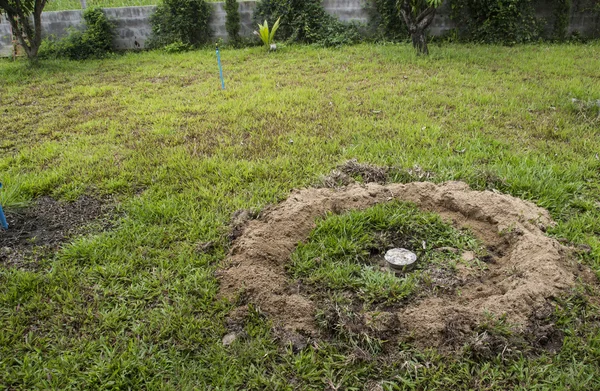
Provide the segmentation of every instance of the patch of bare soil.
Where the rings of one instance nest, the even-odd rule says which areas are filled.
[[[49,197],[44,197],[39,199],[29,207],[20,209],[5,210],[9,227],[8,231],[0,229],[0,264],[9,267],[16,267],[31,270],[37,269],[40,260],[54,252],[71,236],[81,231],[82,227],[106,214],[111,208],[107,202],[85,196],[73,202],[66,203],[57,201]],[[108,225],[104,221],[103,226]]]
[[[241,295],[272,319],[276,328],[311,337],[322,337],[323,330],[316,326],[315,318],[318,305],[300,291],[291,289],[285,266],[298,243],[307,239],[318,218],[329,212],[339,213],[364,208],[395,199],[412,202],[425,210],[436,212],[459,228],[468,228],[485,243],[490,254],[486,260],[488,268],[484,273],[467,276],[458,293],[453,291],[419,299],[383,312],[359,314],[360,318],[347,321],[349,329],[365,325],[387,336],[393,334],[400,340],[409,341],[419,347],[440,347],[462,343],[475,336],[481,339],[498,338],[480,327],[490,315],[505,320],[516,332],[544,334],[544,330],[530,330],[537,311],[547,306],[547,301],[562,294],[574,285],[582,271],[566,247],[544,234],[546,228],[554,224],[547,211],[529,202],[506,195],[488,191],[473,191],[463,182],[450,182],[438,185],[426,181],[403,184],[353,184],[341,189],[308,189],[293,192],[288,199],[265,213],[258,219],[247,222],[228,255],[225,270],[220,272],[220,294],[233,300]],[[553,340],[555,335],[550,323],[538,322],[540,327],[548,329],[546,335],[539,335],[540,340]],[[474,349],[494,344],[471,341]],[[486,355],[485,350],[476,355]]]

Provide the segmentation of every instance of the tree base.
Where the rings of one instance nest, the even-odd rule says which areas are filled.
[[[412,37],[412,42],[413,46],[417,52],[418,55],[427,55],[429,54],[426,37],[424,30],[419,32],[414,33],[410,36]]]

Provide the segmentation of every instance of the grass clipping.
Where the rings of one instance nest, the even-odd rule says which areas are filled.
[[[460,294],[448,294],[424,298],[392,310],[385,316],[399,333],[399,339],[408,340],[421,347],[440,347],[447,337],[449,325],[458,319],[467,328],[475,327],[491,315],[504,318],[508,323],[524,330],[535,310],[546,305],[548,299],[556,297],[575,284],[578,271],[577,265],[566,248],[544,234],[545,229],[553,223],[547,211],[531,203],[510,196],[487,191],[473,191],[463,182],[450,182],[439,185],[427,182],[415,182],[404,184],[356,184],[340,189],[310,189],[294,191],[288,199],[263,215],[260,219],[250,221],[235,242],[226,261],[226,268],[220,274],[221,296],[234,300],[242,293],[247,300],[257,306],[273,320],[275,326],[290,332],[317,337],[320,331],[315,322],[316,304],[309,298],[295,291],[286,272],[286,266],[298,243],[306,240],[316,224],[316,219],[330,212],[338,213],[368,208],[379,203],[395,200],[414,202],[421,209],[437,213],[458,228],[469,228],[486,246],[494,258],[483,275],[474,276],[461,287]]]

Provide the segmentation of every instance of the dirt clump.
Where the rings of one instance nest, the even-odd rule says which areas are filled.
[[[403,168],[395,166],[381,166],[365,163],[360,163],[355,159],[351,159],[342,164],[338,165],[331,173],[321,178],[315,187],[336,188],[341,188],[357,182],[358,180],[364,183],[376,183],[383,184],[387,183],[391,180],[403,182],[422,181],[430,180],[435,177],[434,173],[426,170],[418,165],[408,168]]]
[[[236,239],[242,235],[244,229],[249,221],[260,217],[260,213],[254,210],[248,209],[242,209],[235,211],[232,215],[230,225],[230,232],[228,238],[232,241]]]
[[[374,182],[379,183],[387,183],[389,167],[385,167],[364,163],[359,163],[356,159],[352,159],[337,167],[337,170],[351,177],[359,176],[366,183]]]
[[[355,183],[355,181],[352,177],[338,169],[334,169],[331,173],[327,175],[322,177],[319,183],[320,187],[333,188],[337,188],[344,187],[350,184]]]
[[[220,295],[234,300],[241,291],[249,301],[273,320],[275,326],[288,331],[316,337],[322,332],[315,321],[318,305],[309,297],[301,292],[288,289],[290,281],[286,273],[286,265],[297,244],[307,239],[318,218],[329,212],[339,213],[371,207],[378,203],[396,200],[413,202],[421,209],[437,213],[457,227],[470,229],[487,247],[490,254],[485,259],[487,270],[482,274],[466,276],[458,294],[453,290],[445,290],[440,294],[410,302],[383,315],[379,320],[371,314],[363,315],[361,323],[374,330],[392,326],[399,337],[419,347],[439,347],[451,341],[461,342],[473,335],[486,316],[501,317],[518,332],[526,332],[535,309],[545,306],[548,300],[559,295],[574,286],[579,274],[577,262],[560,243],[544,234],[545,228],[554,224],[547,211],[529,202],[496,192],[471,190],[466,183],[450,182],[438,185],[428,182],[414,182],[403,184],[353,184],[341,189],[307,189],[292,192],[287,200],[263,214],[259,219],[248,221],[243,232],[235,241],[226,260],[226,268],[220,272]],[[338,317],[332,323],[344,322],[352,329],[354,323]],[[446,276],[440,275],[440,282]]]
[[[60,202],[48,197],[42,197],[26,208],[10,209],[5,211],[9,226],[9,230],[0,230],[0,264],[9,267],[16,267],[29,270],[36,270],[41,259],[47,257],[57,250],[63,242],[76,233],[80,233],[83,226],[106,215],[111,208],[110,203],[86,196],[84,196],[73,202]],[[109,226],[108,218],[104,221],[100,221],[100,225],[104,228]]]

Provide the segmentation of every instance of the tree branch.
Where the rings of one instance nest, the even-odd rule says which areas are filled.
[[[436,9],[437,8],[432,7],[428,7],[420,13],[416,18],[417,23],[418,23],[427,17],[432,13],[435,13]]]
[[[416,24],[414,20],[413,19],[412,10],[410,4],[405,0],[401,0],[397,3],[400,5],[399,8],[399,12],[406,24],[410,34],[417,30],[416,29]]]
[[[435,8],[431,8],[431,12],[424,16],[424,18],[417,23],[417,28],[423,30],[427,28],[431,23],[433,20],[435,16],[436,9]]]
[[[16,12],[16,10],[9,4],[7,0],[0,0],[0,10],[4,10],[8,15],[15,14]]]

